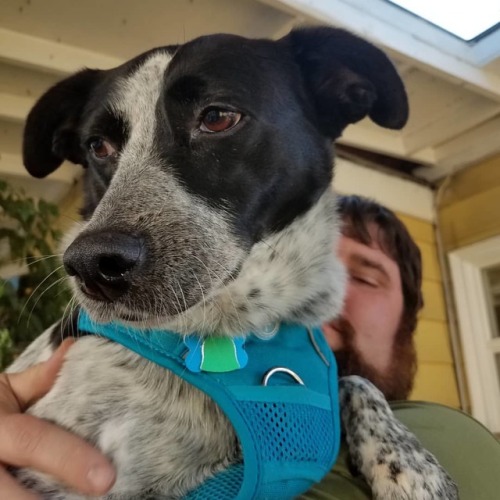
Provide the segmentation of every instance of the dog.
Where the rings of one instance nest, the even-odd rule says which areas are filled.
[[[283,322],[309,326],[320,324],[341,311],[345,278],[343,267],[331,253],[339,233],[332,182],[333,144],[347,125],[368,117],[383,128],[400,129],[407,121],[408,105],[403,83],[389,59],[377,47],[341,29],[315,27],[296,29],[280,40],[253,40],[231,35],[208,35],[180,45],[155,48],[110,71],[86,69],[58,83],[44,94],[27,117],[23,148],[25,166],[34,177],[45,177],[67,160],[85,167],[83,221],[66,240],[63,262],[71,280],[77,302],[94,322],[118,322],[140,328],[166,328],[179,334],[241,336],[254,331],[266,336],[275,324]],[[100,448],[117,467],[117,481],[105,500],[179,498],[242,458],[237,436],[221,409],[207,396],[178,377],[117,343],[89,334],[74,343],[52,390],[28,411],[71,430]],[[353,463],[372,487],[374,498],[456,498],[456,488],[446,473],[405,428],[395,421],[382,395],[367,381],[353,376],[340,381],[343,426]],[[9,369],[16,372],[48,357],[65,336],[76,335],[75,313],[41,335]],[[16,477],[47,499],[82,499],[41,473],[21,468]]]

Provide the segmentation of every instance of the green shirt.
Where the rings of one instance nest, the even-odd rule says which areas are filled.
[[[392,403],[391,406],[396,417],[406,425],[419,439],[425,448],[432,452],[458,485],[461,500],[491,500],[500,499],[500,442],[481,424],[465,413],[439,404],[409,401]],[[322,481],[306,494],[301,499],[332,500],[366,500],[371,498],[370,489],[362,479],[353,477],[347,467],[345,446],[342,446],[338,459],[333,469]]]

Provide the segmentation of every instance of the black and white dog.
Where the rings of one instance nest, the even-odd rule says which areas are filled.
[[[408,105],[402,82],[387,57],[374,46],[340,29],[311,28],[294,31],[278,41],[252,40],[230,35],[204,36],[183,45],[155,48],[110,71],[84,70],[53,86],[30,111],[25,132],[24,159],[28,171],[37,178],[50,174],[66,159],[85,167],[84,221],[68,240],[63,260],[79,304],[98,322],[120,321],[140,327],[164,327],[180,333],[240,335],[247,331],[261,332],[280,321],[316,326],[341,311],[345,273],[331,252],[338,233],[334,196],[330,188],[332,173],[332,143],[347,125],[368,116],[380,126],[399,129],[407,121]],[[72,430],[100,448],[114,462],[119,476],[108,499],[178,498],[238,458],[237,438],[219,408],[205,395],[170,373],[119,345],[95,336],[84,336],[72,347],[54,388],[29,411]],[[455,486],[430,454],[392,416],[381,394],[367,382],[354,376],[341,382],[342,416],[352,459],[379,499],[456,498]],[[14,372],[46,358],[71,329],[68,320],[42,334],[10,368]],[[52,499],[81,499],[42,474],[22,469],[17,475],[34,489]]]

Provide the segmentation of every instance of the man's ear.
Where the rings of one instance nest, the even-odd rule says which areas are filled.
[[[78,163],[83,162],[77,133],[77,129],[84,107],[88,100],[90,95],[100,78],[101,71],[86,69],[58,83],[47,91],[38,101],[28,115],[24,131],[23,146],[23,156],[24,164],[29,173],[35,177],[44,177],[58,168],[65,159]]]
[[[399,129],[404,126],[408,118],[408,105],[407,96],[402,81],[390,60],[383,52],[368,42],[350,33],[340,29],[323,27],[296,29],[278,42],[288,45],[300,67],[308,91],[312,94],[318,115],[320,130],[335,140],[346,126],[368,116],[377,124],[387,128]]]

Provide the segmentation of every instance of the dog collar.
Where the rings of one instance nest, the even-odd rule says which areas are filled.
[[[245,351],[237,347],[232,353],[234,360],[221,363],[237,369],[213,371],[214,358],[210,359],[211,370],[203,370],[203,363],[195,362],[190,368],[190,343],[195,339],[199,347],[200,337],[189,336],[186,342],[181,335],[169,331],[153,329],[139,330],[117,323],[100,324],[93,322],[85,312],[81,310],[78,321],[78,330],[106,337],[173,372],[178,376],[203,391],[216,402],[231,422],[240,441],[244,462],[235,464],[210,478],[186,496],[186,500],[217,500],[284,499],[293,498],[306,491],[328,473],[337,457],[340,439],[337,368],[333,355],[324,338],[320,328],[311,329],[298,325],[283,324],[272,338],[264,340],[251,333],[245,337]],[[223,347],[231,355],[231,341]]]

